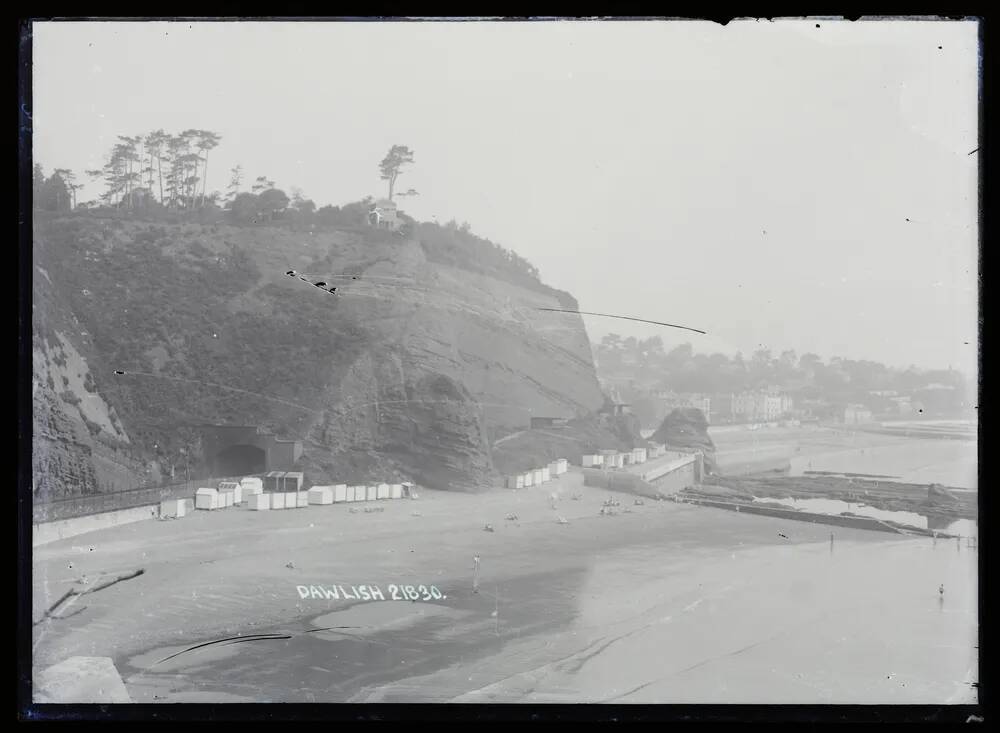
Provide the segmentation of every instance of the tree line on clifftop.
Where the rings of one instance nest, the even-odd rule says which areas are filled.
[[[327,228],[366,231],[375,201],[371,196],[339,206],[329,205],[319,207],[294,186],[290,196],[266,176],[259,176],[248,184],[242,165],[231,168],[226,193],[208,189],[209,153],[221,144],[222,137],[213,131],[190,129],[173,135],[161,129],[142,135],[118,137],[101,168],[84,172],[93,183],[103,183],[103,190],[96,199],[78,202],[78,194],[85,186],[71,169],[57,168],[48,176],[37,162],[33,170],[33,204],[35,211],[60,213],[71,212],[119,218],[211,224],[225,222],[238,226],[268,225],[311,230]],[[418,240],[430,260],[507,278],[531,286],[540,283],[537,268],[515,252],[473,233],[468,222],[419,222],[400,211],[401,234]],[[393,145],[378,165],[379,178],[387,183],[388,199],[420,195],[413,188],[397,193],[396,183],[414,161],[414,152],[405,145]]]

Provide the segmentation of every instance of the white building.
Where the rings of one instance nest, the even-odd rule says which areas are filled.
[[[398,216],[398,210],[395,202],[388,199],[378,199],[372,207],[369,213],[369,223],[376,228],[397,231],[403,223]]]

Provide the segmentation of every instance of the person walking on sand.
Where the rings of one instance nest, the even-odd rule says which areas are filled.
[[[474,572],[473,589],[473,593],[478,593],[479,575],[480,557],[477,553],[474,557]]]
[[[944,591],[944,587],[942,583],[939,587],[939,595],[942,599],[943,597]]]

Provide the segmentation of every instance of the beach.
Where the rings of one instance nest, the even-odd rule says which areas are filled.
[[[317,506],[299,510],[199,512],[179,520],[135,523],[41,546],[34,553],[34,619],[83,576],[92,582],[142,567],[146,573],[87,596],[34,629],[34,667],[38,669],[75,655],[112,657],[135,702],[226,701],[336,701],[897,702],[968,702],[974,697],[976,615],[975,550],[928,541],[836,527],[832,550],[829,527],[648,499],[639,506],[629,494],[617,494],[624,514],[600,516],[601,504],[612,492],[583,486],[580,475],[572,472],[541,488],[470,495],[424,490],[419,500],[385,501],[383,513],[349,512],[350,505]],[[302,598],[299,586],[353,587],[436,586],[443,598],[411,601]],[[473,556],[480,555],[479,592],[473,590]],[[199,644],[228,638],[232,641],[184,651]],[[942,582],[949,588],[943,603],[936,592]]]
[[[976,489],[978,481],[978,447],[974,438],[966,440],[914,437],[888,432],[837,427],[762,427],[752,431],[743,425],[721,428],[710,428],[709,432],[717,449],[717,459],[721,473],[731,475],[789,468],[791,475],[802,475],[805,471],[852,472],[888,475],[904,483],[938,483],[955,488]],[[927,431],[913,430],[915,436],[923,436]]]

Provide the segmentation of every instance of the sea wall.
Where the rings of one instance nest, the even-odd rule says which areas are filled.
[[[697,478],[694,468],[701,459],[700,454],[685,453],[672,451],[667,453],[660,463],[645,471],[640,472],[641,478],[648,482],[656,481],[676,472],[684,472],[685,467],[691,467],[691,474]],[[698,481],[691,482],[696,484]]]
[[[628,492],[650,498],[675,494],[698,483],[696,470],[699,457],[690,454],[686,459],[664,465],[656,470],[642,474],[633,473],[628,471],[608,471],[601,469],[587,468],[581,469],[584,477],[584,485]]]
[[[32,533],[32,546],[34,547],[90,532],[139,521],[158,518],[159,512],[159,504],[154,504],[52,522],[33,524]]]
[[[796,521],[801,521],[900,534],[904,533],[880,520],[866,517],[830,515],[807,512],[790,509],[786,510],[776,507],[729,502],[698,498],[685,497],[683,501],[698,505],[726,509],[743,513],[753,514],[776,517]]]

